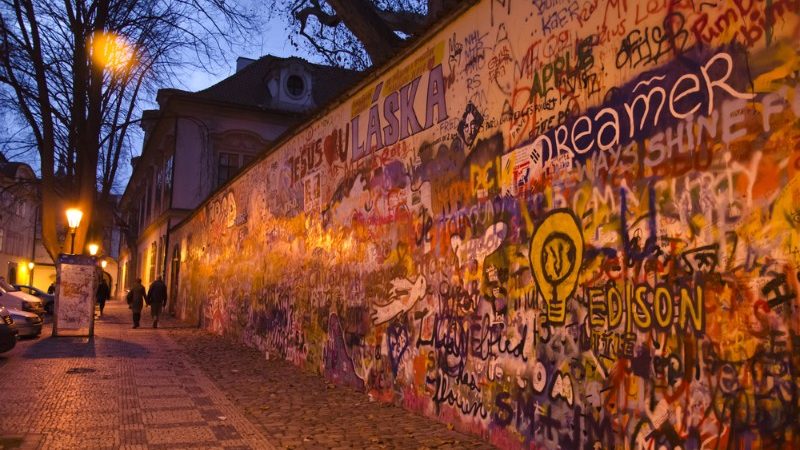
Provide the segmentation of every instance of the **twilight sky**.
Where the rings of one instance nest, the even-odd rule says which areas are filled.
[[[190,91],[196,91],[204,89],[235,73],[236,59],[241,56],[255,59],[267,54],[285,57],[294,55],[309,59],[314,59],[312,55],[300,54],[289,43],[287,38],[288,30],[288,22],[281,17],[274,17],[270,19],[266,12],[259,14],[262,18],[261,33],[256,33],[248,38],[246,42],[232,44],[231,52],[224,61],[218,61],[217,67],[209,67],[210,72],[190,68],[183,72],[178,79],[185,85],[173,87]]]
[[[288,20],[283,17],[269,17],[269,12],[264,10],[264,5],[256,0],[250,3],[260,17],[260,24],[261,30],[249,36],[242,42],[233,43],[227,56],[212,66],[204,65],[205,71],[192,66],[179,71],[173,86],[160,86],[164,88],[175,88],[193,92],[204,89],[234,74],[236,69],[236,61],[239,56],[256,59],[267,54],[284,57],[293,56],[298,56],[317,63],[322,62],[321,58],[314,55],[299,52],[288,41],[289,28]],[[121,193],[124,189],[130,174],[130,165],[126,156],[124,161],[120,161],[119,168],[118,185],[115,191]],[[132,156],[139,155],[142,150],[141,133],[134,137],[134,143],[131,149]],[[143,109],[158,108],[154,98],[141,98]],[[243,4],[250,0],[242,0]]]
[[[236,59],[241,56],[255,59],[267,54],[285,57],[295,55],[314,62],[322,62],[318,56],[301,53],[288,42],[289,27],[287,18],[271,16],[264,3],[257,0],[234,0],[243,8],[251,8],[258,16],[260,30],[231,44],[224,57],[209,64],[205,62],[201,63],[202,68],[186,67],[178,71],[172,85],[163,85],[158,88],[175,88],[190,91],[196,91],[204,89],[235,73]],[[129,157],[139,155],[142,150],[142,135],[138,128],[129,135],[133,141],[130,153],[122,156],[119,165],[117,180],[114,192],[122,193],[130,175]],[[0,112],[0,142],[10,141],[24,135],[27,126],[13,115]],[[20,150],[3,144],[0,148],[10,160],[25,162],[32,166],[36,174],[40,173],[38,152],[34,149]],[[150,109],[157,108],[155,98],[139,97],[141,109]],[[187,53],[186,59],[196,56]]]
[[[268,54],[284,57],[293,56],[298,56],[315,63],[325,63],[319,56],[305,53],[296,49],[290,44],[287,36],[290,33],[288,19],[284,17],[270,16],[263,3],[256,0],[239,0],[244,4],[250,4],[260,17],[260,32],[254,33],[242,42],[232,44],[229,55],[213,67],[204,66],[205,70],[200,70],[196,68],[187,68],[179,72],[176,78],[177,85],[171,86],[161,86],[164,88],[171,87],[194,92],[204,89],[234,74],[236,69],[236,61],[239,56],[255,59]],[[126,161],[120,161],[117,191],[121,193],[124,189],[130,174],[130,164]],[[141,154],[142,149],[141,136],[137,136],[131,151],[133,156]],[[154,97],[153,99],[141,98],[143,109],[157,108]]]

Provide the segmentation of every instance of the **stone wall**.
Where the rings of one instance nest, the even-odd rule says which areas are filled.
[[[184,318],[357,389],[377,400],[396,403],[484,438],[502,448],[797,448],[800,444],[800,298],[800,33],[797,1],[724,1],[719,2],[592,0],[483,0],[341,104],[307,126],[203,206],[176,233],[181,246],[180,312]]]

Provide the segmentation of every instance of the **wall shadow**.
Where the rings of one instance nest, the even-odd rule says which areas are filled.
[[[27,348],[20,357],[30,359],[51,359],[85,357],[107,357],[140,358],[148,356],[150,352],[147,348],[141,345],[127,341],[102,337],[46,337]]]

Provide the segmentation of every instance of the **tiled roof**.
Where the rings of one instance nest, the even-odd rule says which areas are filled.
[[[32,168],[26,163],[14,162],[2,161],[0,164],[0,173],[6,177],[11,179],[22,178],[35,178]],[[22,167],[26,167],[27,171],[20,173],[19,170]]]
[[[359,72],[328,66],[313,64],[300,58],[295,57],[283,58],[268,55],[252,62],[231,76],[208,88],[188,95],[192,97],[241,105],[269,109],[271,97],[266,85],[270,77],[280,68],[293,62],[299,63],[305,66],[312,78],[312,94],[316,107],[320,107],[332,100],[352,85],[363,75]]]

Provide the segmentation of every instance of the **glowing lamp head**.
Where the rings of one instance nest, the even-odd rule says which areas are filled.
[[[28,262],[27,267],[28,265],[29,270],[33,270],[34,266],[35,268],[35,263],[31,261],[32,262]]]
[[[76,208],[69,208],[66,212],[68,224],[70,228],[74,229],[78,228],[83,215],[82,211]]]
[[[123,36],[110,32],[95,32],[92,36],[90,45],[92,60],[101,67],[116,72],[123,73],[128,71],[135,63],[135,49]]]
[[[99,245],[95,243],[92,243],[88,245],[88,248],[90,255],[94,256],[98,253],[99,247]]]
[[[101,262],[101,266],[104,270],[107,266],[107,262],[106,260],[102,260]]]

